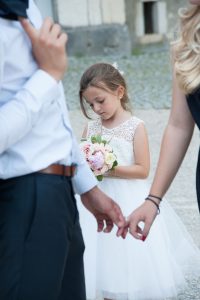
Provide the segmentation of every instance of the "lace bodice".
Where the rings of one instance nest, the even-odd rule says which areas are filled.
[[[101,134],[109,142],[113,149],[113,150],[117,157],[118,163],[120,165],[129,165],[133,163],[134,163],[134,157],[133,144],[135,132],[138,125],[143,122],[142,120],[134,116],[131,117],[131,118],[117,126],[111,129],[105,128],[107,127],[102,126],[101,119],[99,118],[88,123],[88,129],[87,136],[88,138],[92,136],[93,135]]]

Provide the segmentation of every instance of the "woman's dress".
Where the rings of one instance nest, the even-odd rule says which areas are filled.
[[[194,120],[200,130],[200,88],[193,93],[187,96],[187,102],[192,115]],[[196,185],[197,197],[199,209],[200,211],[200,150],[199,150],[197,166],[196,171]]]

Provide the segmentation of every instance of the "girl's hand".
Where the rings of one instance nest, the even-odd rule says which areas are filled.
[[[104,175],[104,177],[115,177],[115,170],[111,170],[107,171]]]

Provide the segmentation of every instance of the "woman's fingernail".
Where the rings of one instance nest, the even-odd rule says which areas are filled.
[[[146,236],[142,236],[142,241],[145,241],[146,240]]]

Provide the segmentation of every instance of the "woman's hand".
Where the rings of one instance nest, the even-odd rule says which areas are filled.
[[[127,219],[129,223],[129,233],[134,237],[137,239],[144,241],[148,235],[151,227],[157,215],[157,208],[154,204],[149,201],[145,201],[144,203],[131,213]],[[144,227],[142,230],[139,225],[140,221],[144,223]]]

